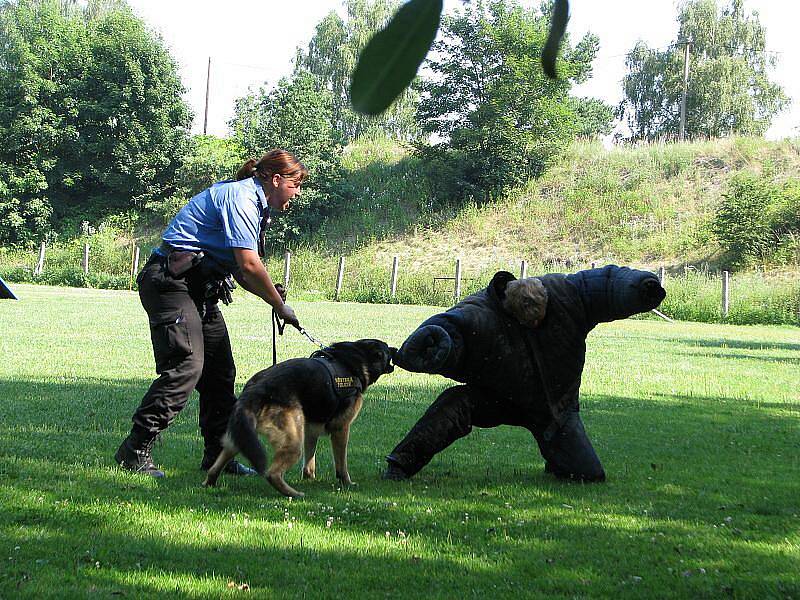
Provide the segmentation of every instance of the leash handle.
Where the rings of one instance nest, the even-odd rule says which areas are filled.
[[[277,363],[276,336],[276,329],[279,335],[283,336],[286,324],[285,321],[281,321],[277,314],[277,312],[274,307],[272,310],[272,344],[273,366]],[[282,284],[279,283],[275,285],[276,290],[284,303],[286,300],[286,291]],[[269,223],[269,211],[267,210],[265,218],[267,223]]]
[[[286,323],[281,321],[277,314],[276,310],[273,307],[272,314],[272,347],[273,365],[277,364],[277,348],[276,341],[277,343],[276,329],[278,334],[282,336],[284,333]]]

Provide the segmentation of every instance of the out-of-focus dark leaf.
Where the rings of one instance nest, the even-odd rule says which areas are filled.
[[[560,44],[565,32],[569,16],[569,7],[568,0],[555,0],[552,15],[551,24],[548,37],[541,55],[542,65],[543,69],[547,76],[553,79],[557,79],[556,65],[556,61]]]
[[[374,35],[362,52],[352,78],[350,93],[353,109],[363,114],[376,115],[384,111],[411,82],[430,48],[439,27],[443,5],[443,0],[411,0],[400,8],[384,29]]]

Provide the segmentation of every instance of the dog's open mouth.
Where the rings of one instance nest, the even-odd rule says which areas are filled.
[[[393,347],[389,347],[389,355],[384,373],[392,373],[394,370],[393,362],[398,352],[398,349]]]

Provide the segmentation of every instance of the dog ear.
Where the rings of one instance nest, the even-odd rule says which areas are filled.
[[[515,276],[509,272],[505,271],[498,271],[493,277],[490,283],[490,287],[499,299],[501,300],[505,299],[507,284],[516,280]]]

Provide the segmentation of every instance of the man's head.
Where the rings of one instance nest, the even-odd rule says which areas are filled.
[[[524,278],[508,282],[505,291],[505,297],[503,301],[503,307],[525,326],[533,328],[537,328],[545,315],[548,297],[547,290],[539,279],[535,277]]]

